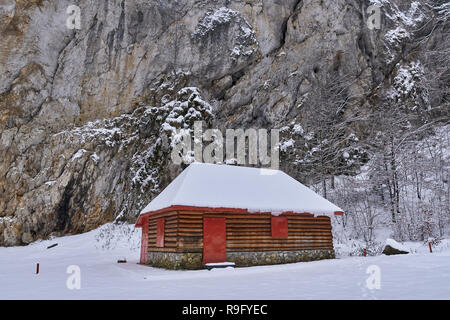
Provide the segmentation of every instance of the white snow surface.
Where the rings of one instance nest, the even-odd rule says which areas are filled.
[[[173,271],[138,265],[140,230],[128,225],[111,229],[112,240],[105,236],[108,225],[81,235],[67,236],[33,243],[25,247],[0,247],[0,299],[184,299],[189,300],[203,299],[207,300],[224,299],[423,299],[450,299],[450,242],[446,241],[444,245],[429,253],[427,246],[418,243],[414,254],[392,256],[356,257],[281,265],[240,268],[221,268],[211,270]],[[80,266],[81,288],[69,290],[65,284],[71,275],[66,272],[70,265]],[[369,289],[366,284],[368,277],[367,268],[373,264],[380,268],[380,289]],[[40,264],[40,273],[35,275],[36,263]],[[55,248],[46,249],[50,244],[59,243]],[[127,263],[117,263],[117,259],[125,259]]]
[[[291,211],[299,213],[306,212],[316,215],[325,215],[332,216],[335,211],[344,211],[280,170],[251,168],[236,166],[201,163],[196,162],[191,164],[176,178],[154,199],[142,210],[141,214],[166,208],[177,205],[216,208],[246,209],[250,212],[270,212],[275,215],[285,212]]]

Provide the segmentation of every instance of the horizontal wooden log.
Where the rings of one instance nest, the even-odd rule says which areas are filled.
[[[297,231],[295,230],[302,231],[320,232],[327,232],[331,231],[331,227],[318,227],[314,226],[310,227],[296,227],[288,226],[288,230],[292,230]]]
[[[178,236],[181,237],[203,237],[203,233],[201,232],[186,232],[182,231],[184,232],[178,232]]]
[[[175,241],[164,241],[164,247],[175,247],[177,246],[177,242]],[[152,245],[149,244],[149,247],[156,247],[156,243],[152,243]]]
[[[165,242],[176,242],[178,240],[176,236],[174,237],[165,236],[164,239]],[[155,238],[149,238],[149,242],[150,240],[154,241],[157,239]]]
[[[288,248],[290,247],[283,247],[282,249],[276,250],[278,249],[268,248],[227,248],[227,252],[247,252],[276,251],[293,251],[312,250],[333,250],[333,247],[315,247],[313,248],[309,247],[302,248],[294,247]]]
[[[163,229],[168,230],[175,230],[175,232],[178,228],[178,226],[176,225],[165,225],[165,228]],[[149,228],[149,232],[151,230],[155,231],[158,229],[155,227],[151,227],[153,228]]]
[[[179,211],[178,213],[180,217],[184,217],[199,216],[203,216],[204,214],[203,212],[197,211]]]
[[[294,221],[296,220],[290,221],[288,219],[288,225],[293,225],[310,226],[329,226],[330,224],[329,222],[323,221],[313,221],[309,222],[301,221]]]
[[[203,229],[195,228],[189,228],[181,227],[178,229],[179,233],[198,233],[202,234],[203,233]]]
[[[176,211],[169,211],[171,212],[166,212],[160,213],[153,215],[149,216],[149,222],[156,219],[163,217],[169,218],[174,216],[178,216],[178,212]]]
[[[273,240],[274,238],[270,236],[227,236],[227,241],[234,240],[252,241],[257,240]],[[332,240],[332,236],[330,235],[328,236],[288,236],[287,240],[288,239],[303,240]]]
[[[165,221],[164,223],[166,228],[167,227],[176,227],[178,224],[177,220],[172,220],[174,221]],[[157,224],[158,223],[152,223],[154,224],[149,224],[149,229],[154,228],[156,228]]]
[[[166,234],[169,234],[173,233],[175,236],[177,233],[177,229],[175,228],[171,229],[167,229],[163,232]],[[149,236],[156,236],[156,232],[157,234],[156,229],[154,232],[150,232],[150,229],[149,232]]]
[[[187,225],[192,224],[203,225],[203,220],[201,219],[179,219],[178,221],[180,225],[189,224]]]
[[[203,242],[196,243],[184,242],[179,242],[177,245],[178,248],[203,248]]]
[[[169,231],[170,230],[175,230],[175,232],[178,228],[178,226],[176,225],[171,225],[173,226],[167,225],[166,225],[164,229]],[[151,230],[156,232],[157,229],[154,226],[153,228],[149,228],[149,232]]]
[[[166,231],[165,229],[165,235],[171,235],[176,236],[178,234],[177,229],[170,229],[172,230],[168,230]],[[156,231],[153,233],[149,233],[149,237],[155,237],[156,239]]]
[[[242,237],[249,236],[266,236],[271,235],[271,232],[269,231],[263,233],[259,231],[248,231],[244,232],[238,231],[227,231],[226,233],[227,237],[232,236],[244,236]]]
[[[227,231],[227,237],[240,236],[244,237],[249,236],[262,236],[264,237],[271,236],[271,232],[270,230],[265,232],[249,230],[249,231],[242,232],[238,231]],[[312,236],[331,236],[332,234],[331,232],[323,231],[300,231],[302,232],[296,231],[288,230],[289,236],[307,236],[311,235]]]
[[[293,215],[289,215],[287,216],[288,220],[301,220],[308,221],[306,220],[315,221],[330,221],[330,219],[331,218],[322,216],[318,217],[301,216]]]
[[[169,220],[178,219],[178,215],[176,214],[172,214],[170,215],[165,215],[164,217],[164,215],[157,217],[153,217],[149,218],[149,222],[153,221],[157,221],[158,219],[163,218],[166,220]]]
[[[165,248],[149,248],[148,252],[175,252],[177,251],[176,248],[167,248],[163,247]]]
[[[264,241],[250,242],[246,241],[242,242],[243,241],[227,241],[227,246],[243,247],[250,247],[256,245],[264,247],[268,247],[270,246],[274,247],[291,246],[299,247],[304,246],[320,246],[322,245],[327,246],[331,244],[331,241],[325,240],[319,241],[293,240],[275,241],[270,241],[262,240]]]
[[[165,227],[166,228],[176,228],[178,227],[178,223],[175,221],[171,223],[164,222],[166,223],[164,223]],[[153,229],[156,230],[157,226],[157,224],[152,224],[154,225],[149,225],[149,230]]]
[[[252,219],[234,218],[226,218],[226,224],[228,225],[239,224],[237,225],[246,224],[265,224],[269,225],[271,224],[271,220],[266,218],[262,219]]]
[[[197,234],[194,236],[180,236],[180,234],[178,234],[178,238],[180,239],[189,240],[196,240],[203,239],[203,235],[201,234]]]
[[[288,224],[288,228],[295,229],[322,229],[329,230],[331,229],[331,225],[330,224],[326,225],[311,225],[297,224],[299,225],[292,224]]]
[[[257,249],[264,250],[262,249],[273,250],[285,250],[286,248],[302,250],[300,249],[306,249],[311,248],[309,249],[324,248],[329,248],[332,246],[322,245],[324,244],[312,245],[296,245],[288,244],[284,245],[274,244],[257,244],[245,245],[245,246],[238,244],[227,244],[227,250],[230,249]]]

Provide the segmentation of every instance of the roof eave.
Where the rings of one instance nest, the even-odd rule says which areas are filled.
[[[142,227],[143,223],[143,218],[161,213],[172,211],[179,211],[184,210],[188,211],[197,210],[210,213],[230,213],[253,214],[272,214],[272,212],[264,212],[260,211],[256,212],[247,210],[249,209],[235,208],[228,208],[220,207],[216,208],[208,207],[190,206],[176,205],[172,205],[172,206],[152,211],[145,212],[140,214],[136,223],[134,227]],[[278,215],[298,214],[309,215],[315,215],[309,212],[303,212],[285,211]],[[345,213],[342,211],[335,211],[334,214],[336,216],[341,216]]]

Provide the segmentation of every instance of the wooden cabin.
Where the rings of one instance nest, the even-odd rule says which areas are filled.
[[[171,269],[201,269],[208,263],[234,262],[237,267],[246,266],[286,263],[334,258],[330,215],[343,215],[342,210],[286,174],[281,171],[224,165],[193,163],[188,167],[152,201],[143,209],[135,226],[142,228],[141,252],[140,263]]]

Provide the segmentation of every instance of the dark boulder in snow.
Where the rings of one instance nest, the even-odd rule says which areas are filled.
[[[408,254],[410,250],[403,245],[392,239],[387,239],[386,244],[384,248],[382,253],[386,255],[406,254]]]

